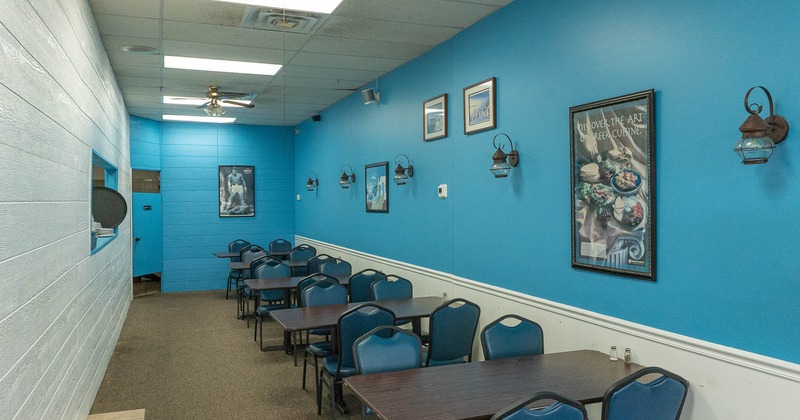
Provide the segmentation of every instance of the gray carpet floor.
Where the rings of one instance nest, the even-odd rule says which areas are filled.
[[[294,367],[293,358],[282,351],[261,352],[253,338],[253,323],[249,329],[244,321],[235,319],[236,301],[224,299],[224,291],[149,294],[133,300],[124,326],[92,408],[91,414],[145,408],[147,420],[162,419],[329,419],[328,399],[323,400],[323,417],[316,416],[313,371],[309,369],[307,391],[301,389],[302,353],[298,358],[298,366]],[[270,318],[265,324],[265,344],[277,345],[282,343],[282,332]],[[357,399],[345,391],[345,399],[352,417],[359,418],[361,409]]]

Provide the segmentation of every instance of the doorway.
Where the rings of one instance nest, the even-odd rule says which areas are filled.
[[[160,187],[160,172],[134,169],[132,173],[132,196],[133,250],[133,279],[134,297],[161,292],[161,274],[163,263],[162,213]]]

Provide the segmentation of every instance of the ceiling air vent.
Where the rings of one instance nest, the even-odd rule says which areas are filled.
[[[297,33],[310,33],[316,26],[319,21],[319,18],[303,12],[287,11],[272,9],[256,6],[251,6],[248,9],[240,25],[244,28],[249,28],[265,30],[287,31]]]

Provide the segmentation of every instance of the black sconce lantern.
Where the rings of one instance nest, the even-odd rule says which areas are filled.
[[[395,174],[393,178],[394,182],[398,185],[405,185],[408,179],[409,178],[413,177],[414,169],[410,162],[409,158],[404,154],[400,154],[395,157],[395,162],[398,166],[394,169]],[[405,157],[407,167],[403,167],[402,162],[399,158],[401,156]]]
[[[496,149],[496,150],[492,157],[493,163],[490,168],[490,170],[496,178],[503,178],[507,177],[512,167],[516,167],[519,162],[519,155],[518,151],[514,149],[513,144],[509,136],[504,133],[499,133],[493,139],[493,145]],[[504,144],[497,145],[496,138],[501,135],[507,137],[511,151],[507,154],[502,151]]]
[[[742,132],[742,137],[733,150],[742,156],[742,164],[757,164],[766,163],[771,156],[776,145],[784,140],[788,134],[789,126],[787,120],[782,116],[774,114],[773,102],[769,91],[762,86],[755,86],[748,90],[744,100],[745,108],[750,114],[738,129]],[[766,119],[762,119],[759,115],[762,110],[762,105],[748,103],[749,95],[755,88],[759,88],[765,92],[769,103],[770,114]]]
[[[356,177],[352,168],[348,165],[343,165],[340,169],[342,172],[339,183],[342,189],[348,189],[351,184],[355,182]],[[350,168],[349,169],[350,174],[348,176],[346,168]]]
[[[314,191],[314,190],[318,184],[318,180],[316,175],[314,172],[310,172],[306,175],[308,179],[306,183],[306,187],[308,191]]]

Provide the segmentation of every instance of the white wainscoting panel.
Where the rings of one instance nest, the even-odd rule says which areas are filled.
[[[326,253],[346,260],[352,264],[354,272],[369,268],[404,277],[413,282],[416,296],[439,296],[446,292],[449,298],[465,298],[478,304],[481,308],[479,331],[490,322],[505,314],[514,313],[527,317],[541,324],[545,333],[545,352],[555,352],[579,349],[591,349],[606,352],[615,344],[621,353],[625,347],[632,348],[633,362],[648,366],[660,366],[679,374],[690,382],[690,390],[681,419],[706,420],[799,419],[800,412],[800,365],[676,334],[482,283],[468,279],[296,235],[295,244],[305,243],[314,246],[318,253]],[[588,407],[591,419],[600,419],[600,404]],[[478,331],[474,347],[474,360],[482,359]]]

